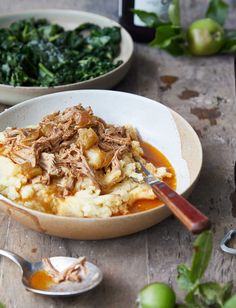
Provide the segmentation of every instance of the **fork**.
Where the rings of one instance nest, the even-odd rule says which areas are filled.
[[[140,160],[135,159],[137,163],[139,163],[141,167],[143,172],[145,175],[144,180],[147,184],[151,186],[153,191],[158,198],[165,204],[166,204],[173,214],[178,218],[180,222],[186,226],[188,230],[195,234],[202,232],[203,230],[210,229],[211,224],[208,218],[196,208],[188,201],[171,188],[165,183],[157,179],[148,171]]]

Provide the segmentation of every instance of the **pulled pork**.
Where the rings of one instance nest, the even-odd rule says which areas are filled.
[[[108,124],[103,120],[93,115],[91,108],[83,108],[82,105],[78,105],[61,112],[56,112],[44,117],[37,126],[28,128],[7,128],[4,132],[4,140],[1,147],[1,155],[7,156],[14,162],[21,165],[26,174],[31,181],[48,184],[56,184],[63,197],[73,192],[76,182],[86,176],[90,178],[96,187],[102,188],[102,184],[98,178],[97,173],[102,171],[104,175],[114,169],[121,169],[119,161],[125,153],[130,152],[132,138],[125,127],[118,127]],[[100,162],[95,164],[92,156],[99,152]],[[112,185],[122,180],[123,176],[121,174],[120,178],[113,181]]]
[[[52,279],[55,283],[60,283],[66,281],[77,282],[81,282],[82,280],[82,273],[84,274],[86,273],[86,269],[85,262],[86,264],[86,259],[85,257],[81,257],[73,264],[69,267],[64,270],[65,271],[60,272],[53,266],[50,260],[50,259],[46,257],[42,259],[44,269],[47,273]]]

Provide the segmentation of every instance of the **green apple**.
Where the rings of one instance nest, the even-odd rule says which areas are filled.
[[[174,308],[175,306],[176,297],[174,292],[171,287],[170,288],[167,284],[161,283],[156,283],[158,282],[147,285],[142,289],[141,289],[139,293],[138,298],[139,307],[142,308]]]
[[[216,54],[221,48],[224,43],[224,31],[222,27],[216,22],[209,18],[198,20],[192,23],[188,29],[187,34],[188,47],[192,55],[201,56],[206,56]]]

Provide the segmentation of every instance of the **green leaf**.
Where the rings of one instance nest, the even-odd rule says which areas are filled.
[[[198,295],[198,285],[196,284],[193,289],[188,292],[185,297],[185,301],[188,305],[188,308],[192,307],[195,308],[204,308],[201,299]]]
[[[225,303],[223,307],[226,308],[235,308],[236,306],[236,294],[234,295]]]
[[[6,306],[1,303],[0,304],[0,308],[6,308]]]
[[[229,299],[232,293],[233,286],[233,282],[231,281],[224,284],[221,284],[221,286],[223,294],[223,301],[225,301]]]
[[[236,52],[236,30],[226,30],[225,33],[225,42],[220,52],[223,53],[235,54]]]
[[[185,300],[188,305],[188,308],[209,308],[209,305],[205,303],[205,298],[201,296],[199,288],[199,285],[196,285],[195,288],[186,295]],[[218,308],[218,306],[216,307]]]
[[[230,282],[226,284],[220,284],[216,282],[208,282],[203,284],[199,285],[199,292],[203,302],[208,306],[213,305],[217,305],[217,304],[221,307],[222,307],[225,300],[228,299],[231,293],[233,285],[232,282]]]
[[[185,35],[181,28],[180,27],[176,27],[172,25],[168,24],[169,25],[163,25],[156,28],[156,32],[154,40],[150,43],[150,46],[159,48],[166,51],[171,54],[177,56],[184,55],[186,52],[185,41],[184,39]]]
[[[159,26],[164,24],[156,14],[151,12],[147,12],[142,10],[134,9],[130,10],[139,17],[147,26],[148,27],[155,28]]]
[[[194,289],[187,294],[185,298],[186,303],[188,303],[188,307],[199,308],[206,308],[213,307],[218,308],[223,307],[223,304],[226,298],[228,298],[228,297],[231,292],[232,288],[232,284],[230,283],[223,285],[225,284],[219,284],[215,282],[206,282],[208,283],[200,284],[196,285]]]
[[[192,258],[191,275],[191,279],[192,283],[194,283],[202,277],[208,266],[209,261],[211,256],[212,248],[212,232],[210,231],[205,231],[198,236],[193,245],[194,253]]]
[[[222,0],[210,0],[208,8],[206,13],[206,17],[214,20],[220,24],[223,25],[228,15],[229,7],[229,5]]]
[[[227,40],[236,40],[236,30],[225,30],[225,35]]]
[[[181,24],[180,7],[179,0],[172,0],[172,1],[169,6],[168,11],[168,15],[170,20],[172,24],[176,26],[180,26]]]
[[[190,275],[191,275],[190,269],[184,264],[179,264],[177,268],[178,275],[177,278],[177,283],[179,288],[187,291],[191,290],[193,286]]]

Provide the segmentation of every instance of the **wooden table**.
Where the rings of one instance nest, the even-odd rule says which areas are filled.
[[[236,120],[234,61],[233,57],[189,58],[175,58],[141,44],[136,44],[134,62],[131,70],[125,79],[115,89],[139,94],[158,101],[175,110],[188,120],[195,129],[201,140],[204,152],[204,161],[202,173],[198,184],[190,199],[195,204],[210,217],[213,223],[214,239],[214,253],[208,272],[208,278],[224,281],[232,279],[236,282],[235,268],[236,264],[236,257],[224,254],[219,249],[219,243],[226,231],[235,226],[236,203],[233,208],[229,197],[234,190],[233,175],[233,167],[236,156]],[[157,280],[169,283],[175,286],[176,270],[176,264],[190,260],[193,237],[172,217],[148,230],[124,238],[101,241],[79,241],[56,238],[33,232],[13,221],[7,216],[0,213],[0,247],[14,251],[32,261],[40,260],[42,256],[66,255],[71,256],[85,255],[88,259],[98,264],[104,273],[104,282],[94,290],[78,297],[67,299],[50,298],[34,295],[25,291],[20,282],[20,273],[17,267],[4,258],[0,259],[0,298],[9,308],[48,307],[79,307],[124,308],[134,307],[137,292],[144,284]],[[33,8],[57,8],[86,10],[117,19],[117,0],[106,1],[100,0],[44,0],[38,1],[34,0],[8,1],[0,0],[0,13]],[[205,0],[194,1],[183,1],[191,3],[191,8],[185,8],[184,20],[187,24],[192,18],[203,16]],[[171,86],[169,81],[175,79],[166,76],[175,76],[176,80]],[[2,111],[7,106],[1,106]],[[233,13],[232,18],[231,28],[233,24]]]

